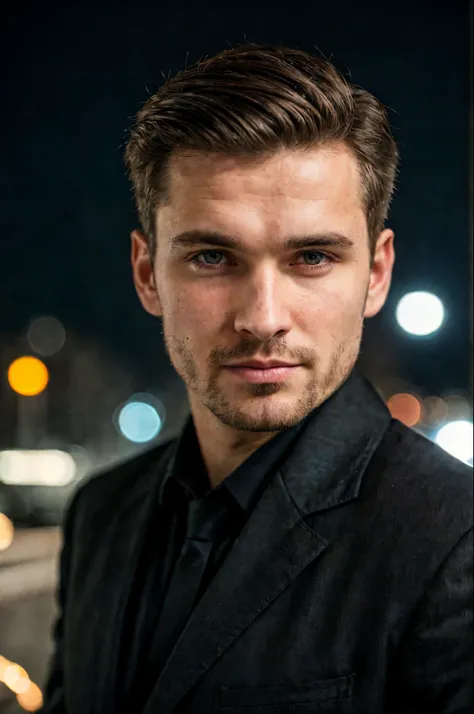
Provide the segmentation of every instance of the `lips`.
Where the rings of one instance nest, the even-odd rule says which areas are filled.
[[[236,378],[246,382],[257,383],[270,383],[283,382],[290,378],[298,369],[302,365],[291,365],[278,363],[280,364],[276,366],[268,366],[269,363],[258,363],[259,367],[253,366],[247,366],[249,362],[244,365],[227,366],[228,373],[232,374]]]
[[[235,364],[227,365],[227,367],[236,368],[262,369],[262,370],[281,367],[286,368],[298,366],[297,364],[293,363],[287,363],[275,360],[267,362],[262,362],[254,360],[249,361]]]

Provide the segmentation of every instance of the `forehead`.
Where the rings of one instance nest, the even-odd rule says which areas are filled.
[[[220,154],[205,154],[185,152],[170,157],[169,174],[168,201],[157,210],[158,235],[171,234],[178,230],[211,229],[264,236],[268,231],[290,233],[317,229],[339,230],[366,233],[366,224],[361,195],[361,182],[356,160],[351,151],[342,144],[301,150],[286,150],[265,158],[253,158],[231,157]]]

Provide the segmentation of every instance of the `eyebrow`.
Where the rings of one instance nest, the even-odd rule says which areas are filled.
[[[207,245],[215,247],[239,250],[243,250],[246,248],[239,239],[231,235],[226,235],[217,231],[211,231],[195,229],[178,234],[174,236],[170,239],[169,248],[170,252],[183,248]],[[283,242],[282,248],[288,250],[295,250],[307,247],[319,248],[328,247],[342,248],[348,250],[354,247],[354,242],[346,236],[338,232],[327,232],[301,236],[288,236]]]

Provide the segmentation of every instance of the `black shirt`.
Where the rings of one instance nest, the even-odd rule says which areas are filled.
[[[194,607],[199,601],[230,549],[270,479],[289,454],[311,415],[295,426],[279,433],[259,448],[213,490],[201,454],[192,418],[186,423],[179,440],[174,467],[160,489],[160,522],[152,522],[137,577],[127,609],[120,661],[126,697],[124,711],[141,712],[170,652],[162,652],[159,663],[150,661],[150,648],[164,602],[174,566],[178,558],[186,532],[186,515],[189,501],[193,499],[214,499],[218,508],[226,510],[225,526],[213,539],[212,548]]]

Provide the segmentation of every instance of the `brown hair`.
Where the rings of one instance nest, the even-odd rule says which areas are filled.
[[[186,150],[252,157],[263,157],[284,149],[303,149],[326,142],[342,141],[351,149],[357,159],[362,182],[363,203],[366,212],[371,251],[386,219],[394,185],[398,161],[398,150],[390,130],[386,109],[373,95],[347,81],[329,61],[302,51],[269,45],[246,44],[204,59],[167,80],[139,111],[126,148],[125,159],[133,186],[140,220],[153,255],[155,247],[155,211],[160,202],[166,200],[168,159],[173,151]]]

